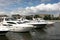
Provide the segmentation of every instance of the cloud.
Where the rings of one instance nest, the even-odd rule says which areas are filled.
[[[0,6],[6,6],[16,3],[18,3],[22,0],[0,0]]]
[[[1,11],[0,10],[0,15],[7,14],[5,12]]]
[[[10,15],[10,13],[5,11],[0,11],[0,15]]]
[[[19,8],[16,10],[11,12],[11,14],[15,14],[26,15],[38,14],[45,13],[49,13],[47,14],[52,13],[50,14],[55,13],[60,13],[60,2],[53,4],[42,4],[35,6],[23,8]]]
[[[9,12],[7,11],[12,11],[14,8],[14,6],[16,10],[16,6],[18,3],[19,5],[22,0],[0,0],[0,11],[4,11]],[[16,5],[15,6],[15,4],[16,4]]]
[[[6,6],[17,3],[18,4],[26,2],[31,5],[31,3],[32,5],[35,1],[40,1],[42,3],[51,1],[52,0],[28,0],[30,1],[26,0],[0,0],[0,6],[4,6],[2,7]],[[33,3],[31,2],[33,1]]]
[[[52,0],[41,0],[41,3],[43,3],[51,1]]]

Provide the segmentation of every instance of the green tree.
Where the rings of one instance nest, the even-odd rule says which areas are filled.
[[[40,16],[39,15],[35,15],[34,18],[40,18]]]
[[[46,20],[51,20],[51,16],[49,15],[45,15],[44,18]]]
[[[31,20],[32,20],[32,16],[26,16],[26,19]]]

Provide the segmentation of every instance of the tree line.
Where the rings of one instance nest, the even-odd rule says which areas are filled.
[[[55,17],[52,15],[45,15],[43,19],[48,20],[60,20],[60,17]]]
[[[38,15],[33,15],[35,16],[32,15],[30,16],[26,16],[27,19],[32,19],[33,17],[36,18],[43,18],[45,20],[60,20],[60,17],[55,17],[52,15],[46,15],[43,17],[42,17]]]

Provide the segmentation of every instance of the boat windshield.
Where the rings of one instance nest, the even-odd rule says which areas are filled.
[[[9,18],[5,18],[6,22],[7,21],[13,20],[12,21],[17,19]]]
[[[18,24],[29,23],[31,21],[24,21],[22,22],[17,22]]]

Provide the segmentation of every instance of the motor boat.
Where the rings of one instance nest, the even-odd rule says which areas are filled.
[[[19,25],[17,21],[11,21],[13,20],[6,21],[6,18],[3,18],[3,22],[0,24],[4,25],[0,27],[0,32],[2,28],[2,31],[7,31],[20,32],[26,32],[32,29],[33,27],[33,25],[22,24],[21,22]]]
[[[37,19],[33,18],[33,20],[29,20],[21,18],[19,21],[25,24],[27,24],[35,26],[34,28],[38,28],[43,27],[47,25],[53,24],[54,22],[44,20],[40,18],[35,18]]]

